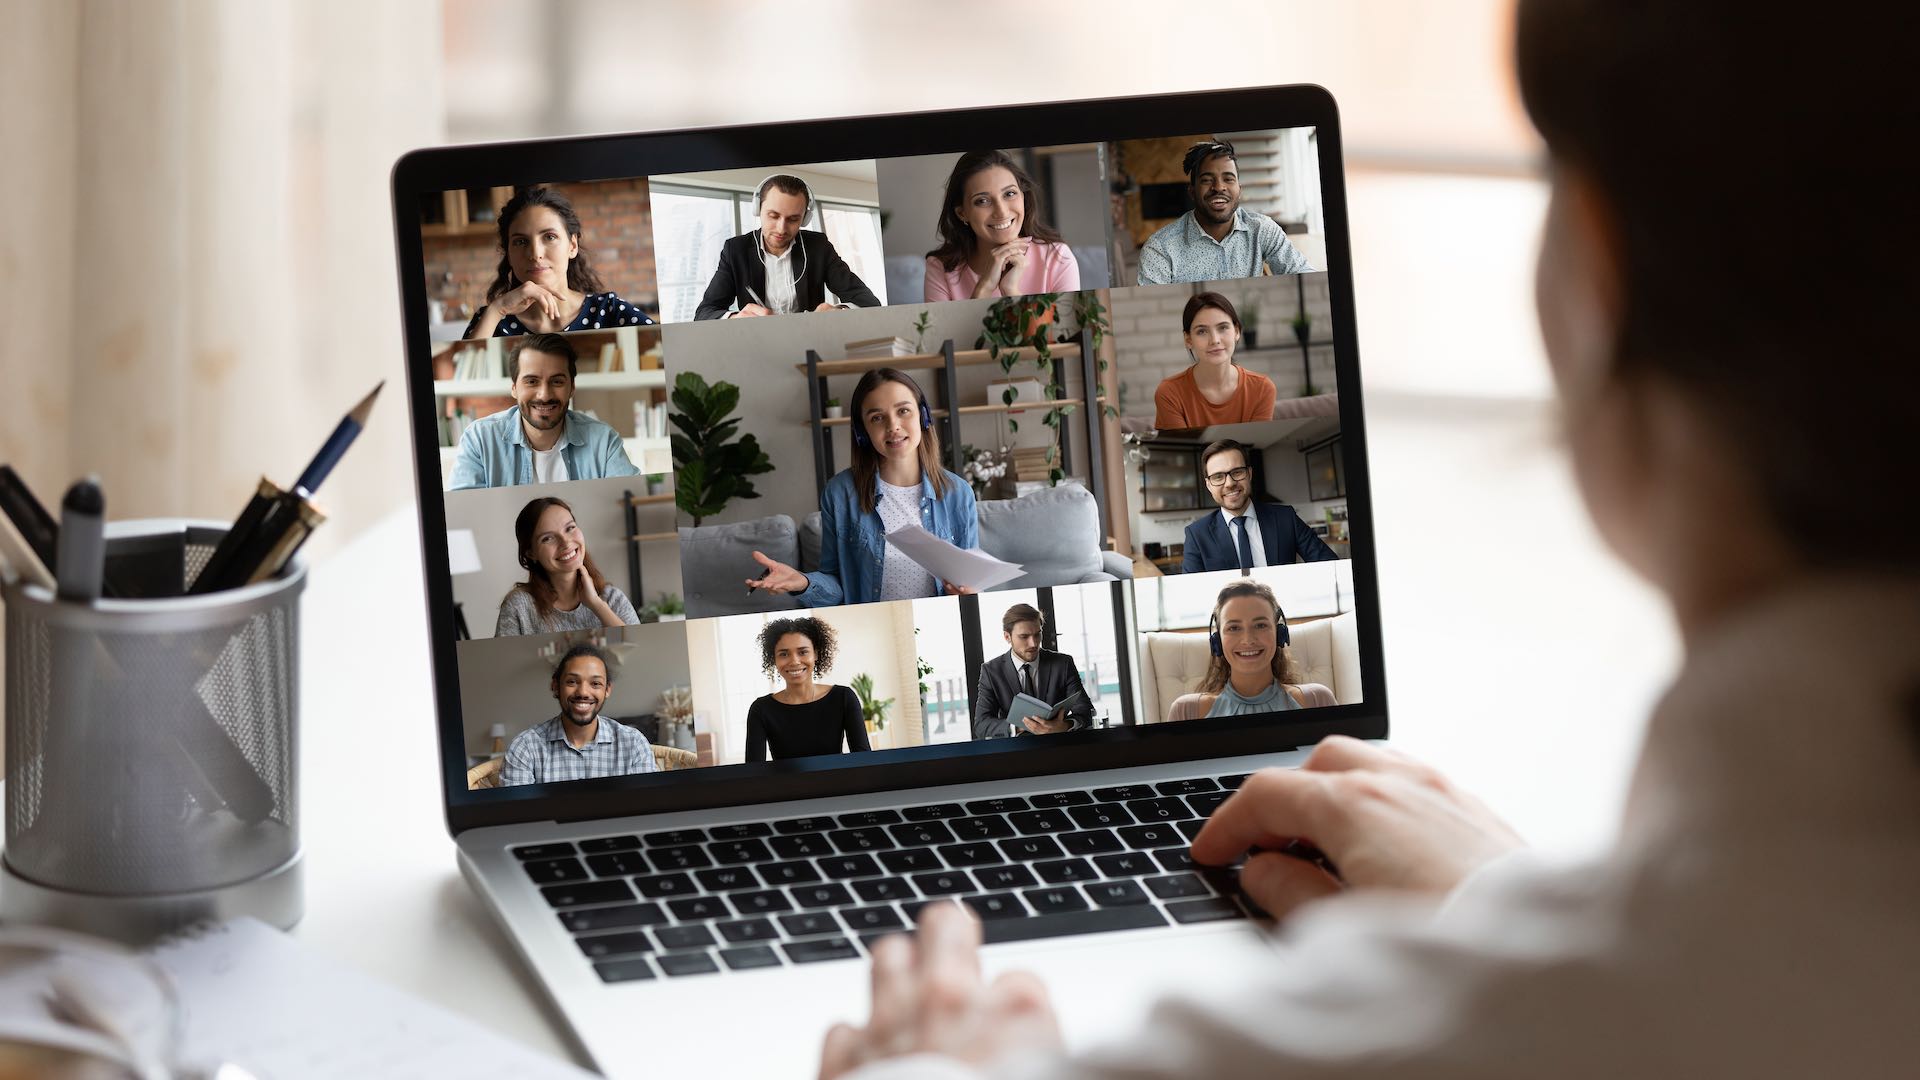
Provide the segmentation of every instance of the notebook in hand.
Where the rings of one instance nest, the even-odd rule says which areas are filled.
[[[1252,769],[1292,763],[1328,733],[1384,737],[1387,712],[1337,110],[1320,88],[1274,88],[418,150],[392,176],[447,820],[463,871],[598,1068],[610,1075],[812,1075],[824,1027],[865,1009],[867,949],[930,903],[963,902],[983,918],[989,967],[1020,964],[1048,978],[1071,1040],[1133,1024],[1151,993],[1244,960],[1259,931],[1229,872],[1194,867],[1187,843]],[[982,590],[945,581],[886,540],[903,525],[1019,569]],[[1072,731],[1031,735],[1006,723],[1024,689],[1043,707],[1083,694]],[[1341,542],[1323,541],[1302,523],[1339,513],[1350,526]],[[660,1020],[672,1037],[635,1037]]]

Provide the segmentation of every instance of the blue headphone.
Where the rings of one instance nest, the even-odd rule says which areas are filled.
[[[857,448],[867,448],[871,446],[870,440],[865,432],[862,419],[856,416],[852,418],[852,437],[853,445]],[[924,431],[932,430],[933,422],[929,407],[922,398],[919,407],[920,420]],[[920,393],[916,385],[916,394]]]
[[[1209,630],[1209,642],[1211,654],[1216,657],[1224,657],[1224,651],[1219,624],[1219,614],[1217,609],[1210,619]],[[1276,625],[1277,648],[1286,648],[1290,643],[1290,631],[1285,619],[1284,613],[1276,600],[1274,605]]]

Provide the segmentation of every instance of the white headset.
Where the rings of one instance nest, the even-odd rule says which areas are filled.
[[[773,173],[763,179],[757,187],[754,203],[755,228],[753,233],[756,250],[764,257],[766,253],[760,220],[764,195],[776,177],[785,176],[799,182],[806,200],[800,225],[803,231],[814,215],[815,203],[810,187],[803,178],[784,173]],[[796,281],[804,276],[806,264],[805,246],[797,234],[792,247],[798,252],[795,268]]]

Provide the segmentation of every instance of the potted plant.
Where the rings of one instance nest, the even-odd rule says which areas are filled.
[[[1242,324],[1242,340],[1244,347],[1250,350],[1258,349],[1260,305],[1257,300],[1247,300],[1240,309]]]
[[[657,621],[685,621],[686,615],[683,600],[678,594],[664,591],[659,594],[657,602],[649,607],[657,614]]]
[[[887,712],[895,700],[891,698],[877,700],[874,695],[874,682],[870,674],[860,673],[851,679],[850,684],[860,702],[862,718],[869,733],[877,733],[885,729],[887,721]]]
[[[706,518],[719,514],[733,498],[759,498],[750,477],[771,472],[775,467],[752,434],[738,435],[739,421],[731,416],[739,402],[740,388],[724,380],[710,385],[696,372],[679,373],[670,400],[677,411],[669,415],[670,422],[679,430],[670,436],[674,463],[676,506],[698,526]]]
[[[1311,335],[1312,320],[1310,315],[1303,307],[1290,321],[1290,325],[1297,340],[1303,349],[1307,346]]]
[[[916,334],[914,348],[915,354],[922,354],[926,352],[924,342],[925,336],[930,326],[930,311],[923,309],[913,323],[912,328]]]
[[[996,451],[989,448],[979,448],[964,443],[961,448],[962,476],[969,481],[979,499],[986,498],[992,485],[1005,476],[1008,468],[1006,446]]]
[[[827,398],[823,404],[823,416],[829,419],[840,418],[843,414],[843,406],[838,396]]]

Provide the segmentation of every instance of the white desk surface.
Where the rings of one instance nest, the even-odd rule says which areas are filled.
[[[1485,798],[1543,849],[1571,854],[1595,850],[1610,837],[1646,713],[1678,659],[1671,623],[1659,600],[1601,552],[1554,446],[1527,300],[1526,263],[1540,202],[1537,183],[1388,177],[1351,177],[1360,312],[1394,743],[1442,768]],[[315,566],[305,602],[301,819],[308,872],[307,914],[298,938],[347,963],[541,1050],[568,1055],[561,1028],[516,964],[508,945],[458,875],[441,811],[416,528],[408,507]],[[1469,252],[1450,229],[1461,213],[1477,219]],[[1426,392],[1465,386],[1489,397],[1446,397]],[[1447,263],[1410,262],[1410,253],[1444,251]]]

